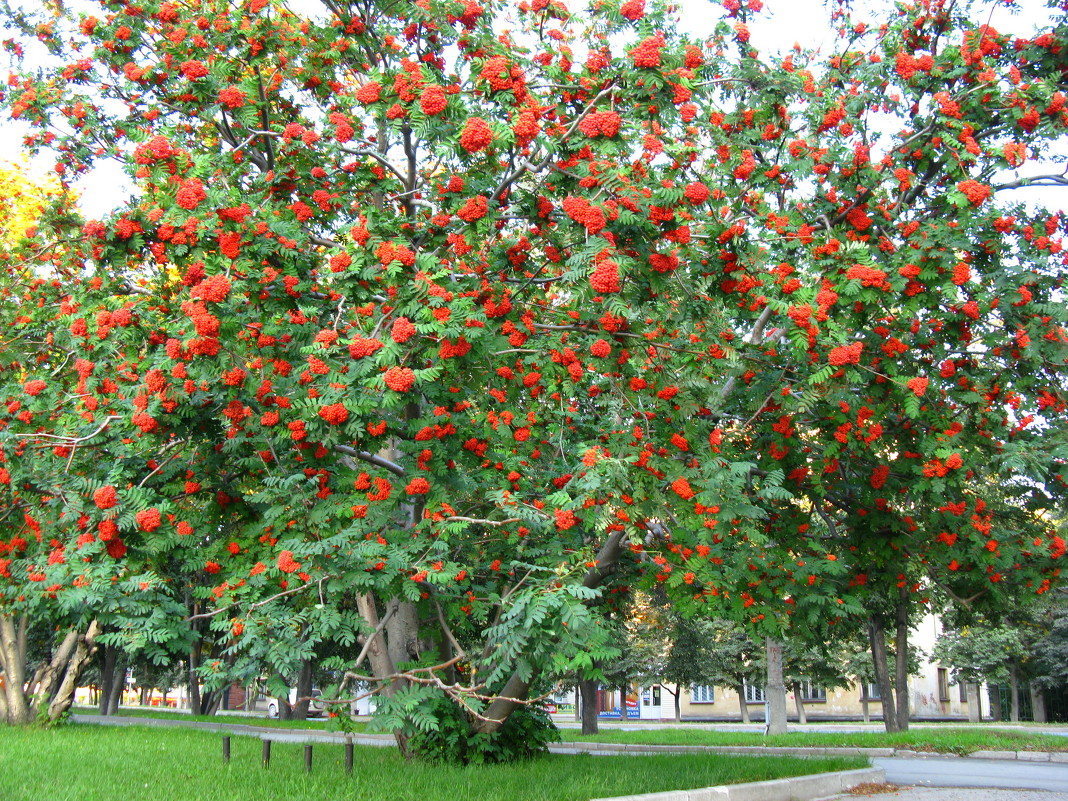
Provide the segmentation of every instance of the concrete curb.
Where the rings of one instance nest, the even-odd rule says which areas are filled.
[[[595,799],[590,801],[809,801],[836,795],[863,783],[881,783],[885,781],[885,770],[870,768],[866,769],[819,774],[767,781],[693,789]]]
[[[887,748],[829,747],[716,746],[628,744],[571,741],[559,743],[549,747],[568,753],[588,753],[601,755],[631,753],[712,753],[757,756],[859,756],[871,758],[892,758],[896,757],[913,758],[973,759],[1068,763],[1068,752],[1018,751],[978,751],[965,755]]]

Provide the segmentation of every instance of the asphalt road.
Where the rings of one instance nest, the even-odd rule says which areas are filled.
[[[1068,794],[1068,764],[1019,761],[926,757],[921,758],[877,758],[873,760],[874,766],[886,770],[886,781],[893,784],[935,787],[1025,789],[1050,791]]]

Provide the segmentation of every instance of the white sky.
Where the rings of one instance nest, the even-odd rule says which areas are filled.
[[[797,42],[806,48],[818,48],[833,43],[828,19],[830,12],[823,0],[764,0],[764,11],[750,23],[751,43],[767,55],[788,50]],[[128,185],[122,172],[116,165],[94,171],[90,180],[82,182],[82,210],[89,217],[101,216],[118,204],[124,194],[123,187]],[[1000,32],[1029,37],[1038,26],[1048,22],[1050,14],[1043,0],[1016,0],[1016,9],[1010,10],[999,4],[990,13],[989,22]],[[697,36],[708,34],[718,17],[718,1],[714,5],[708,0],[679,0],[684,24]],[[25,127],[5,119],[0,126],[0,161],[16,161],[20,158]],[[873,27],[878,24],[880,13],[866,9],[887,9],[889,0],[854,0],[854,20],[867,22]],[[51,169],[51,162],[40,159],[31,166],[35,172]],[[308,0],[291,0],[290,6],[295,9]],[[580,6],[580,0],[570,0],[570,6]]]

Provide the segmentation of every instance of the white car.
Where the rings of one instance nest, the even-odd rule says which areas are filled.
[[[321,691],[318,687],[311,690],[311,699],[308,706],[308,717],[319,717],[325,715],[325,706],[321,700]],[[276,719],[279,715],[279,700],[275,697],[269,697],[267,708],[268,717]],[[290,688],[288,699],[290,705],[293,706],[297,703],[298,697],[296,688]]]

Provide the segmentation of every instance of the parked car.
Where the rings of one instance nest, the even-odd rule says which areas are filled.
[[[311,699],[308,706],[308,717],[322,717],[325,713],[325,706],[321,700],[321,689],[313,687],[311,691]],[[268,717],[276,719],[279,715],[279,699],[271,696],[268,700],[267,709]],[[288,698],[290,706],[294,706],[297,703],[298,697],[296,688],[290,688]]]

